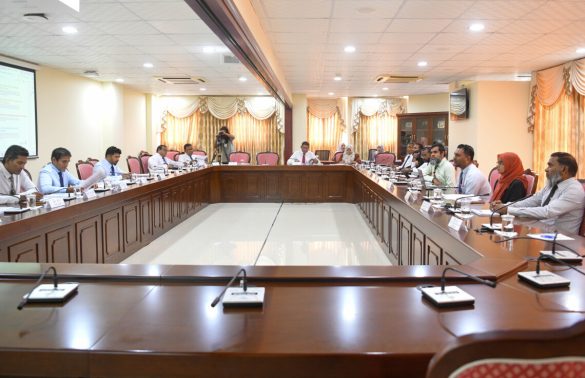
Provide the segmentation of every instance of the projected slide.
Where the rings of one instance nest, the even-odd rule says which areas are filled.
[[[28,149],[30,155],[37,155],[36,124],[35,81],[35,71],[10,65],[0,62],[0,156],[3,156],[7,147],[13,144],[18,144]]]

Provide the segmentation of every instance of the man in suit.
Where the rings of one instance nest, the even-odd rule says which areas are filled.
[[[57,193],[70,193],[74,191],[73,187],[82,184],[82,181],[72,176],[67,169],[71,156],[70,151],[65,148],[60,147],[53,150],[51,156],[51,162],[42,168],[39,174],[38,185],[40,192],[44,194]]]
[[[0,204],[22,204],[26,203],[26,194],[36,194],[37,199],[43,198],[24,169],[28,160],[29,152],[23,147],[16,145],[12,145],[5,151],[0,170]]]

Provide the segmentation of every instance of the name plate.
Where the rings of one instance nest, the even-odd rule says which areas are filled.
[[[229,162],[228,165],[232,166],[237,165],[238,165],[237,162]]]
[[[127,188],[128,187],[126,182],[120,181],[118,185],[119,185],[120,190],[126,190]]]
[[[84,192],[83,197],[85,200],[95,198],[97,197],[96,193],[94,189],[89,189]]]
[[[218,162],[212,162],[212,166],[218,166],[221,164]]]
[[[458,231],[460,230],[463,223],[463,220],[454,216],[450,219],[448,226],[448,227]]]
[[[46,204],[48,209],[54,209],[65,206],[65,202],[63,198],[59,197],[48,198]]]
[[[420,211],[427,212],[431,209],[431,203],[428,201],[423,201],[423,202],[420,208]]]

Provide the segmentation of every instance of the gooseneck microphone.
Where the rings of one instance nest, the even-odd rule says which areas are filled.
[[[22,310],[24,306],[28,303],[28,300],[32,292],[39,286],[41,282],[45,277],[48,272],[52,270],[53,272],[53,285],[54,289],[58,289],[58,278],[56,270],[53,266],[52,266],[47,269],[47,270],[43,272],[35,283],[32,289],[26,294],[25,295],[17,307],[18,310]]]
[[[491,287],[494,288],[496,287],[496,282],[489,280],[483,279],[478,277],[462,271],[451,267],[446,267],[443,271],[441,279],[441,291],[443,292],[445,291],[446,277],[446,272],[448,271],[452,271],[456,272],[473,280],[477,282]]]
[[[534,238],[526,236],[520,236],[493,241],[496,243],[502,243],[515,240],[538,240],[549,243],[553,243],[552,250],[552,254],[558,254],[561,252],[556,252],[556,246],[561,246],[559,247],[565,248],[572,253],[579,257],[583,256],[576,250],[564,244],[557,242],[556,240],[558,233],[557,231],[552,240],[543,240],[538,238]]]
[[[537,259],[536,267],[535,272],[536,270],[536,274],[540,274],[540,262],[546,260],[550,260],[552,261],[568,267],[585,276],[585,272],[566,262],[551,255],[540,255]]]
[[[242,267],[232,278],[224,288],[220,294],[215,298],[211,304],[211,307],[215,307],[219,302],[225,293],[228,288],[232,285],[235,280],[239,277],[240,273],[243,273],[243,278],[241,283],[243,287],[243,291],[246,292],[247,290],[247,279],[246,270]]]
[[[512,205],[529,198],[533,196],[533,194],[531,194],[529,195],[524,197],[520,199],[506,204],[501,206],[496,209],[494,209],[490,215],[490,219],[489,225],[490,223],[490,230],[493,224],[493,217],[495,213],[507,207]]]

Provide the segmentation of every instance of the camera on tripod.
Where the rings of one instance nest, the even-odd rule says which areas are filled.
[[[229,137],[222,131],[220,131],[216,136],[216,144],[217,146],[221,146],[229,142]]]

